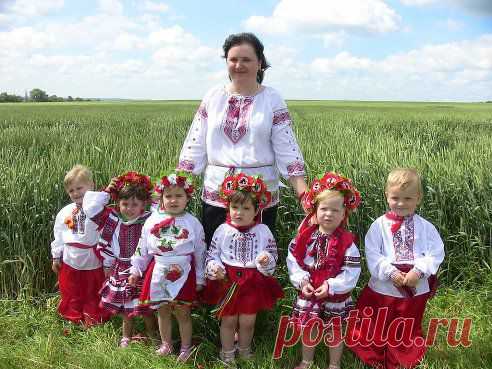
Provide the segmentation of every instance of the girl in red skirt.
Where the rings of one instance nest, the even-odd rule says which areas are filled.
[[[102,310],[99,306],[100,297],[98,293],[104,281],[104,274],[101,262],[95,250],[99,236],[96,224],[87,216],[82,208],[82,204],[85,193],[89,190],[93,190],[94,184],[91,171],[87,167],[80,165],[76,165],[65,175],[64,184],[65,190],[73,202],[60,210],[56,217],[54,227],[54,239],[51,244],[52,260],[52,269],[58,276],[61,299],[58,309],[59,314],[64,318],[75,323],[80,323],[89,326],[102,323],[109,319],[109,315]]]
[[[178,322],[181,339],[181,347],[179,352],[178,361],[186,361],[194,351],[192,344],[192,331],[191,308],[193,302],[197,300],[197,291],[201,290],[205,284],[204,270],[206,249],[203,228],[199,221],[192,215],[185,211],[186,206],[193,192],[193,188],[191,180],[186,173],[175,172],[163,177],[156,186],[156,191],[161,194],[159,205],[145,223],[139,243],[131,262],[129,283],[135,286],[145,272],[142,290],[140,297],[140,306],[145,310],[150,308],[158,311],[159,330],[162,342],[156,353],[163,356],[171,354],[173,350],[171,337],[172,325],[171,317],[173,312]]]
[[[85,195],[83,202],[83,211],[99,226],[100,236],[99,243],[97,248],[103,259],[103,264],[106,280],[101,290],[101,307],[111,315],[120,314],[123,320],[122,329],[123,333],[119,346],[125,349],[131,341],[133,329],[133,320],[131,316],[137,304],[141,288],[141,283],[135,287],[129,285],[127,281],[131,265],[130,260],[134,253],[141,235],[143,224],[150,215],[145,209],[150,202],[152,187],[150,177],[134,172],[127,172],[118,177],[114,178],[103,192],[88,191]],[[155,320],[152,310],[148,314],[143,316],[149,337],[153,336],[155,329]],[[117,208],[107,206],[111,198],[116,202]]]
[[[309,321],[314,318],[320,319],[329,332],[337,332],[336,337],[341,337],[341,324],[353,307],[351,292],[355,287],[360,274],[360,254],[354,242],[355,236],[346,229],[348,214],[359,206],[360,195],[349,179],[329,171],[320,179],[314,180],[309,191],[303,197],[303,207],[310,212],[300,226],[297,236],[290,244],[287,262],[290,280],[299,293],[293,308],[292,319],[303,330],[306,326],[315,327],[315,325],[309,325]],[[339,369],[344,343],[332,341],[329,348],[329,369]],[[312,366],[314,356],[315,346],[308,346],[303,339],[302,352],[302,361],[295,369],[305,369]],[[318,335],[317,329],[309,329],[312,339]]]
[[[235,332],[238,326],[238,353],[241,358],[248,358],[252,356],[251,347],[257,311],[272,309],[278,299],[284,296],[282,288],[272,275],[276,267],[277,253],[275,239],[267,226],[259,222],[259,213],[272,199],[264,182],[259,178],[241,173],[225,178],[221,187],[220,194],[228,209],[227,222],[219,226],[213,235],[207,258],[207,288],[204,294],[206,302],[217,305],[216,312],[221,321],[220,330],[221,344],[220,359],[227,363],[234,362],[236,351],[234,340]]]

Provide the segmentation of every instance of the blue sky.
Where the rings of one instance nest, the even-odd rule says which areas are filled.
[[[409,100],[430,101],[477,101],[492,100],[492,0],[268,0],[232,1],[84,0],[0,0],[0,90],[23,95],[24,91],[37,87],[60,96],[105,97],[148,99],[199,99],[211,86],[227,83],[225,65],[221,55],[221,46],[227,34],[246,31],[256,32],[265,45],[265,53],[273,67],[267,73],[264,83],[277,88],[287,99]]]

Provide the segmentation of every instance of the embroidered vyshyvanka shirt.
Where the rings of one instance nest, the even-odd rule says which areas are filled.
[[[429,284],[427,278],[431,275],[436,273],[444,258],[444,247],[443,242],[436,228],[428,221],[416,214],[415,214],[404,219],[398,231],[393,234],[391,228],[393,221],[383,215],[374,221],[368,231],[365,238],[365,250],[368,267],[371,274],[368,286],[374,291],[382,294],[397,297],[405,297],[393,284],[391,278],[391,274],[397,271],[396,264],[402,264],[413,265],[417,272],[421,273],[424,278],[420,279],[415,289],[415,295],[420,295],[429,292]]]
[[[261,175],[272,194],[272,206],[278,203],[279,177],[304,176],[304,161],[292,129],[292,121],[284,101],[274,88],[264,86],[255,96],[242,96],[229,93],[223,85],[209,91],[202,101],[187,135],[180,154],[178,168],[198,175],[204,172],[202,198],[206,203],[216,206],[225,207],[219,198],[218,189],[231,167],[248,175]]]
[[[275,269],[278,256],[275,239],[267,226],[263,224],[258,224],[243,233],[226,222],[218,227],[213,236],[206,260],[208,274],[213,274],[213,269],[219,267],[225,270],[225,265],[246,268],[256,268],[261,273],[268,276],[273,274]],[[257,260],[264,255],[268,256],[268,265],[262,266]]]
[[[97,226],[84,212],[81,206],[77,206],[74,202],[63,207],[56,217],[54,225],[54,239],[51,244],[51,254],[54,259],[62,259],[64,263],[77,270],[92,270],[101,267],[101,262],[97,257],[94,251],[99,237],[97,230]]]

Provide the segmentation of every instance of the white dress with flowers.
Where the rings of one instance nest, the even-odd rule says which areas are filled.
[[[131,260],[131,273],[142,276],[153,259],[155,263],[151,274],[147,277],[149,281],[149,294],[147,303],[153,308],[158,308],[161,304],[172,301],[179,297],[181,291],[187,282],[193,267],[195,272],[197,285],[205,285],[204,267],[206,250],[203,227],[195,217],[188,213],[174,217],[158,209],[147,219],[144,225],[141,238],[134,255]]]
[[[202,199],[212,206],[225,207],[220,200],[218,189],[231,168],[251,176],[261,175],[272,195],[272,201],[269,206],[277,205],[279,197],[279,176],[286,178],[305,175],[304,161],[292,129],[292,121],[286,104],[275,89],[263,86],[255,96],[243,96],[229,93],[223,85],[210,90],[203,99],[187,135],[180,154],[178,168],[197,175],[204,173]]]

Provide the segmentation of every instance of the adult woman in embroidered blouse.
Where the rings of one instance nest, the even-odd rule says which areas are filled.
[[[304,161],[292,129],[292,122],[284,100],[273,88],[262,85],[265,70],[269,67],[263,52],[263,46],[256,36],[250,33],[231,34],[224,42],[223,49],[230,81],[229,85],[212,88],[205,96],[195,116],[180,153],[178,169],[187,171],[197,175],[204,173],[202,196],[203,204],[202,220],[208,245],[216,228],[225,221],[225,206],[220,200],[218,189],[226,175],[241,171],[249,175],[261,175],[272,195],[271,206],[263,211],[262,220],[275,235],[275,224],[279,194],[279,179],[280,175],[289,181],[300,199],[306,189]]]

